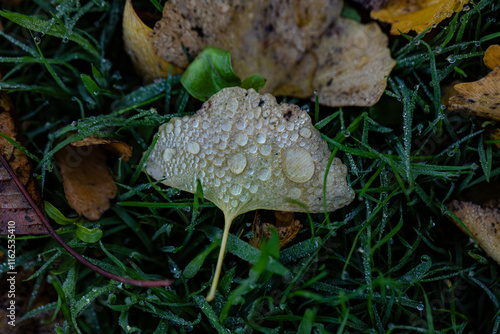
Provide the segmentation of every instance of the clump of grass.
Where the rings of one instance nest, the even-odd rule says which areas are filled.
[[[57,325],[57,333],[130,332],[220,332],[224,333],[277,332],[326,333],[497,332],[500,325],[498,266],[446,219],[448,200],[462,196],[475,185],[498,181],[500,167],[497,148],[484,136],[484,123],[473,117],[448,111],[441,106],[442,87],[455,79],[472,82],[488,73],[481,60],[487,46],[499,42],[498,1],[484,0],[472,4],[426,34],[391,37],[390,48],[398,63],[391,75],[385,95],[379,103],[371,108],[317,109],[317,126],[334,151],[350,168],[349,180],[359,197],[350,206],[329,215],[297,215],[305,227],[291,245],[278,252],[275,237],[258,250],[247,244],[253,215],[249,213],[236,219],[228,244],[223,276],[214,303],[204,301],[214,270],[223,215],[211,204],[196,196],[161,186],[142,173],[142,153],[151,146],[158,125],[177,115],[192,114],[200,106],[179,84],[179,76],[144,84],[131,70],[130,60],[123,55],[121,37],[122,1],[80,3],[76,1],[53,2],[40,0],[2,12],[4,28],[0,40],[3,79],[0,88],[11,92],[21,122],[25,125],[24,140],[37,165],[36,173],[45,198],[69,218],[76,216],[65,201],[61,179],[52,156],[65,144],[92,135],[118,138],[134,146],[134,157],[128,162],[118,161],[113,167],[120,193],[109,212],[97,223],[85,223],[87,227],[99,226],[104,232],[99,243],[88,244],[78,239],[72,225],[57,229],[66,241],[97,265],[113,273],[144,279],[175,278],[176,284],[167,288],[142,288],[110,282],[71,259],[59,245],[44,236],[18,238],[18,265],[36,268],[32,279],[49,281],[59,296],[53,303],[28,311],[19,322],[46,311],[62,313],[66,321]],[[307,101],[291,100],[314,111],[315,105]]]

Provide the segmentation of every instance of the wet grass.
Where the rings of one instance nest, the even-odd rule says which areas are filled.
[[[113,273],[146,279],[175,278],[175,284],[167,288],[143,288],[119,284],[101,277],[71,259],[58,244],[46,237],[27,237],[18,240],[18,264],[35,269],[34,280],[49,282],[60,299],[21,316],[18,322],[48,310],[62,313],[66,321],[56,325],[57,333],[167,333],[199,332],[270,333],[497,333],[500,325],[499,266],[448,220],[447,201],[466,196],[474,186],[497,182],[500,171],[498,148],[485,136],[485,128],[495,125],[478,118],[446,110],[441,100],[443,87],[454,80],[473,81],[489,73],[481,59],[488,46],[499,42],[498,1],[484,0],[472,4],[427,34],[390,37],[390,47],[397,62],[382,100],[371,108],[315,109],[314,102],[291,100],[311,111],[325,140],[350,169],[349,180],[358,197],[348,207],[327,215],[296,215],[305,227],[289,246],[277,253],[277,240],[272,239],[259,250],[247,245],[254,213],[239,216],[233,224],[219,290],[214,303],[204,301],[214,270],[224,215],[215,207],[201,198],[159,185],[142,173],[142,152],[147,151],[153,141],[157,126],[174,116],[194,113],[200,105],[179,84],[179,76],[147,84],[131,71],[131,63],[122,50],[121,31],[122,1],[81,3],[67,0],[59,3],[40,0],[22,3],[2,12],[4,29],[0,34],[2,73],[0,88],[11,93],[22,127],[27,150],[35,160],[37,177],[45,199],[67,218],[77,217],[66,201],[54,154],[66,144],[93,135],[116,138],[134,146],[134,157],[128,162],[118,160],[113,167],[119,192],[111,208],[100,221],[82,223],[90,229],[99,227],[104,234],[98,243],[87,243],[76,237],[76,226],[53,223],[65,240],[92,262]]]

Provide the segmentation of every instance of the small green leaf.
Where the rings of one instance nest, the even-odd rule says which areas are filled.
[[[246,89],[248,89],[252,88],[257,91],[258,91],[263,88],[266,82],[265,78],[257,74],[248,77],[241,83],[240,87]]]
[[[78,223],[77,227],[76,234],[79,239],[87,243],[94,243],[100,240],[102,236],[103,233],[101,229],[99,228],[90,229]]]
[[[99,94],[100,89],[96,82],[89,76],[85,74],[81,74],[80,76],[87,90],[90,92],[91,96],[95,96]]]
[[[57,208],[50,203],[46,201],[44,201],[44,205],[45,211],[49,217],[55,221],[57,223],[61,225],[80,224],[84,221],[82,217],[70,218],[65,217]]]
[[[234,72],[231,65],[230,52],[214,47],[207,47],[198,55],[194,61],[190,64],[181,78],[181,83],[190,94],[198,100],[205,101],[224,88],[238,86],[241,84],[241,80]]]

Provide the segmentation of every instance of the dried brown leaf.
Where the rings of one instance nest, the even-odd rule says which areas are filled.
[[[260,248],[263,241],[268,240],[271,236],[273,228],[278,233],[279,239],[279,248],[281,249],[293,239],[298,233],[302,227],[299,220],[294,220],[294,213],[292,212],[275,211],[275,215],[276,221],[274,225],[263,221],[258,209],[255,214],[252,226],[252,232],[254,235],[252,239],[250,239],[249,244],[257,248]]]
[[[391,29],[390,33],[393,35],[398,35],[401,33],[407,33],[411,30],[415,31],[419,34],[429,28],[434,27],[442,21],[450,16],[454,13],[462,10],[463,6],[469,2],[469,0],[389,0],[386,6],[380,10],[371,12],[371,17],[391,24]]]
[[[449,105],[451,110],[463,110],[477,116],[500,120],[500,66],[478,81],[458,84],[453,88],[461,95],[457,95],[450,98]]]
[[[183,69],[190,63],[185,51],[193,58],[206,46],[214,46],[230,51],[235,73],[242,78],[258,73],[268,80],[262,92],[306,98],[312,96],[315,90],[319,90],[321,103],[331,106],[354,105],[364,106],[376,103],[386,87],[386,78],[395,64],[386,46],[387,40],[376,24],[364,25],[339,17],[342,5],[341,0],[274,1],[270,3],[263,0],[248,2],[240,0],[231,2],[209,1],[201,2],[193,0],[185,1],[168,1],[164,9],[163,18],[157,22],[150,36],[155,53],[164,60]]]
[[[130,158],[132,151],[132,147],[122,142],[96,137],[89,137],[80,141],[67,145],[55,154],[63,179],[65,194],[69,204],[79,215],[83,215],[88,219],[94,221],[99,219],[105,211],[109,209],[110,205],[110,200],[116,196],[117,188],[107,162],[107,155],[106,150],[117,151],[126,161]]]
[[[16,221],[16,234],[46,234],[47,230],[21,192],[4,165],[0,163],[0,234],[7,234],[7,223],[10,221]],[[42,208],[42,201],[33,174],[34,172],[28,157],[4,138],[0,136],[0,153],[5,159],[16,176],[38,206]],[[13,104],[6,92],[0,91],[0,132],[19,143],[18,129],[14,117]]]
[[[500,265],[500,208],[497,201],[492,201],[484,205],[480,205],[469,202],[465,202],[454,200],[448,204],[449,209],[458,217],[472,234],[472,235],[482,249]],[[468,233],[466,229],[457,221],[453,220],[456,225],[466,233]]]

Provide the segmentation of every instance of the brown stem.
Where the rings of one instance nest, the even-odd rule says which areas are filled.
[[[85,266],[105,277],[126,284],[144,287],[151,287],[168,286],[172,284],[173,280],[158,280],[154,281],[150,280],[139,280],[127,278],[110,273],[93,264],[84,258],[64,241],[61,238],[54,230],[41,211],[27,192],[17,177],[4,157],[0,154],[1,161],[24,196],[39,217],[51,236],[69,253]]]

